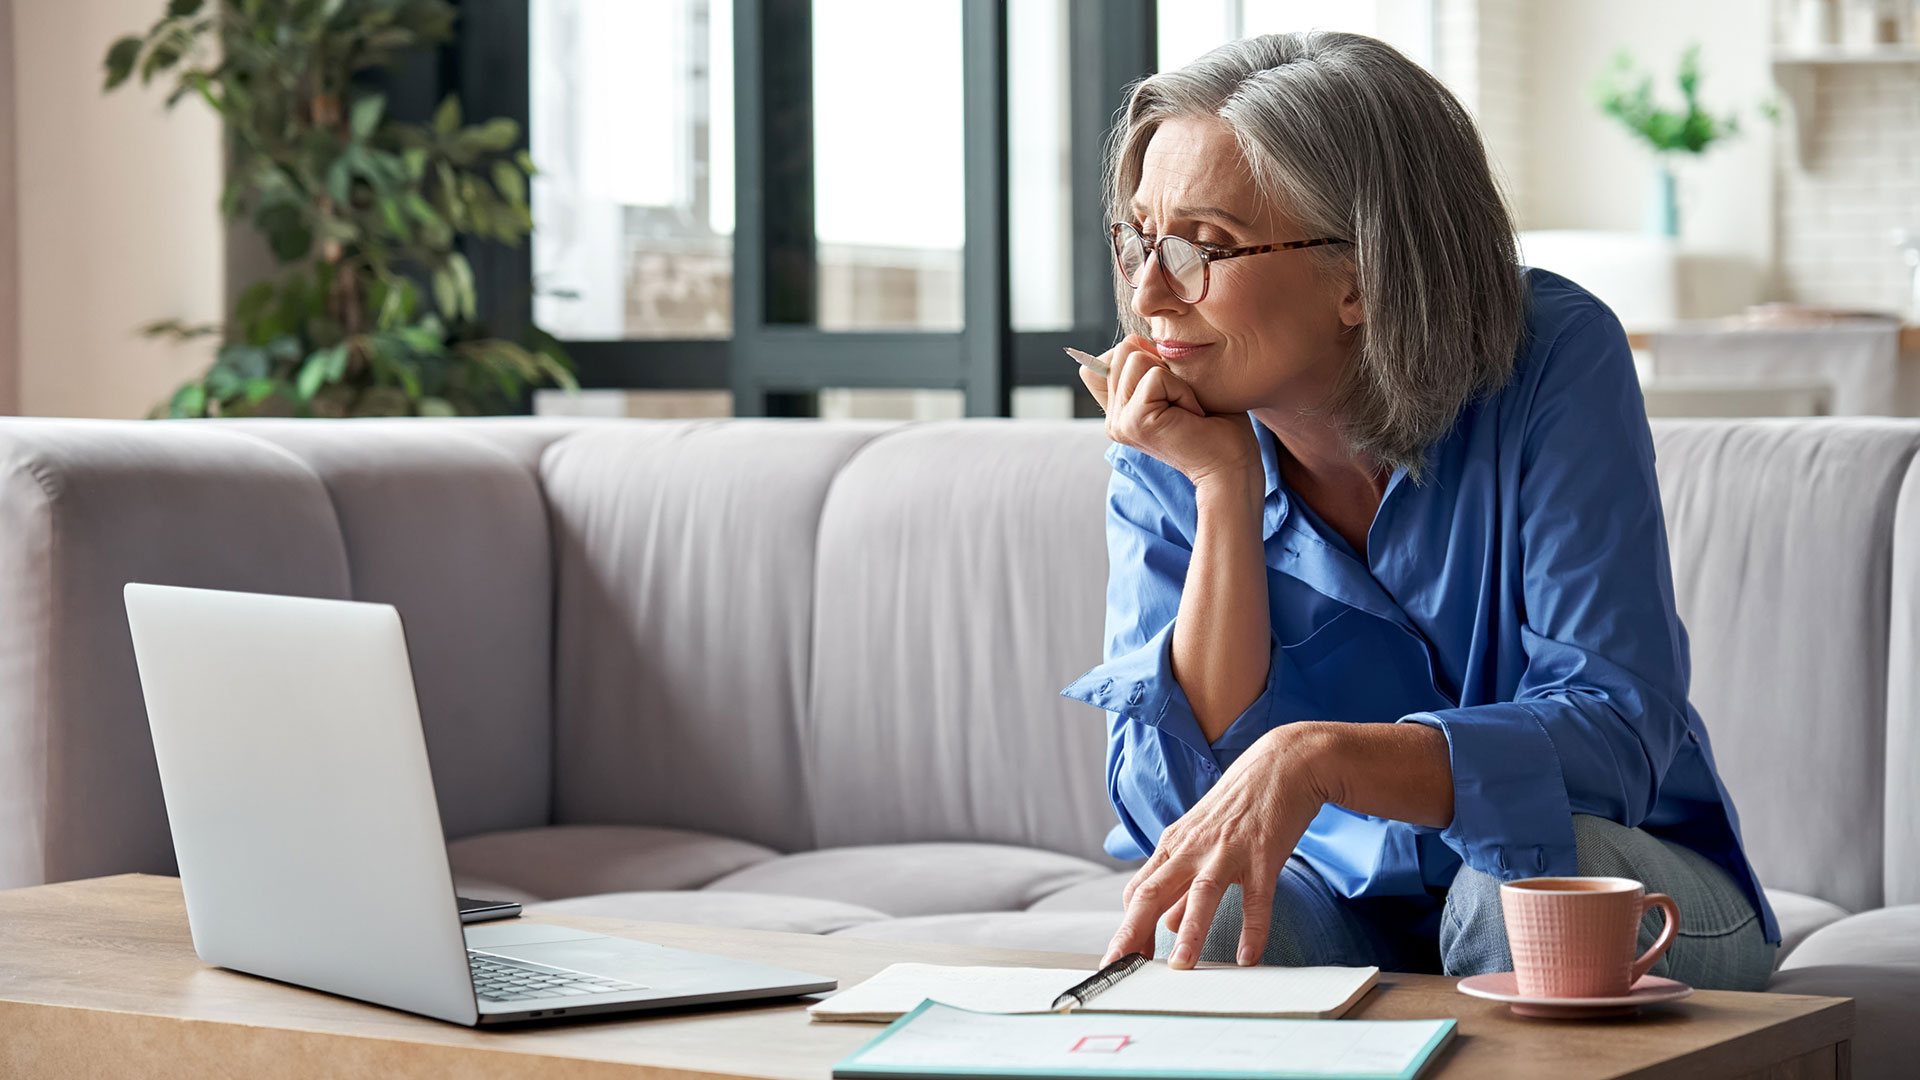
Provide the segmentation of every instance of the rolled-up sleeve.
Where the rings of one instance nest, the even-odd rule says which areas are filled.
[[[1108,710],[1109,734],[1107,765],[1108,792],[1122,828],[1108,839],[1108,852],[1123,859],[1151,854],[1162,830],[1183,815],[1216,781],[1224,764],[1203,735],[1186,694],[1172,674],[1171,645],[1181,594],[1192,553],[1191,541],[1174,515],[1142,479],[1130,452],[1116,443],[1106,455],[1113,468],[1108,487],[1106,522],[1109,569],[1103,661],[1061,691],[1061,695]],[[1267,686],[1229,730],[1267,727],[1276,664],[1270,663]]]
[[[1686,639],[1676,611],[1650,431],[1625,336],[1611,314],[1603,309],[1563,334],[1542,364],[1525,418],[1517,487],[1523,614],[1516,633],[1526,664],[1512,701],[1417,713],[1400,719],[1440,728],[1448,743],[1454,786],[1454,818],[1439,835],[1471,867],[1502,878],[1578,873],[1571,815],[1588,813],[1634,827],[1652,813],[1663,777],[1688,733]]]

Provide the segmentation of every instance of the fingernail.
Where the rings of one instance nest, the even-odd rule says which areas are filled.
[[[1250,966],[1254,965],[1257,959],[1253,950],[1250,946],[1242,946],[1238,953],[1237,960],[1239,965],[1244,966]]]
[[[1169,960],[1170,966],[1179,966],[1191,964],[1193,951],[1190,945],[1182,943],[1177,945],[1172,952]]]

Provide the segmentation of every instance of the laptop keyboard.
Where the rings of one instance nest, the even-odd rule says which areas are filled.
[[[488,1001],[509,1001],[560,996],[579,996],[645,989],[641,985],[569,969],[557,968],[470,950],[468,954],[474,989],[479,998]]]

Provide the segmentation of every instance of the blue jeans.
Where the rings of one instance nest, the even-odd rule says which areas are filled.
[[[1461,976],[1512,970],[1496,878],[1463,866],[1441,902],[1433,898],[1343,898],[1304,861],[1294,856],[1280,876],[1263,964],[1377,966],[1384,970]],[[1580,875],[1629,877],[1676,899],[1682,922],[1668,951],[1654,965],[1651,972],[1702,989],[1762,990],[1772,973],[1777,947],[1764,941],[1762,921],[1737,884],[1716,864],[1686,847],[1599,817],[1573,816]],[[1226,891],[1201,950],[1200,959],[1231,962],[1237,949],[1242,925],[1239,887]],[[1663,914],[1655,909],[1641,923],[1639,947],[1643,952],[1660,932]],[[1156,957],[1169,955],[1175,935],[1161,927],[1157,930]]]

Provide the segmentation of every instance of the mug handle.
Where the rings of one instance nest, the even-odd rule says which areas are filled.
[[[1660,907],[1665,912],[1664,926],[1658,938],[1643,955],[1633,962],[1630,971],[1629,986],[1638,981],[1670,947],[1677,928],[1678,916],[1677,904],[1669,895],[1657,893],[1647,893],[1642,900],[1640,910],[1642,918],[1649,908]]]

